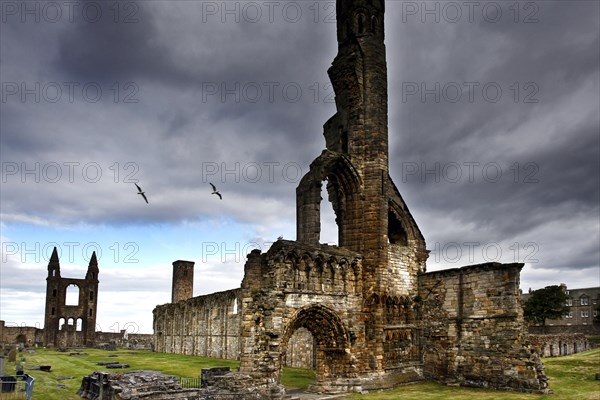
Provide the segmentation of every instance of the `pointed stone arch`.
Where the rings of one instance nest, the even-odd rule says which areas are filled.
[[[336,349],[343,350],[349,346],[349,332],[342,320],[335,311],[328,307],[318,304],[314,304],[297,310],[290,319],[290,322],[283,328],[282,343],[287,343],[294,331],[301,327],[307,328],[315,338],[319,344],[323,344],[330,349]]]
[[[310,170],[302,179],[297,189],[297,235],[298,241],[314,245],[319,244],[321,228],[320,216],[321,212],[321,201],[322,181],[328,181],[327,187],[328,199],[331,203],[336,217],[336,223],[338,227],[338,246],[347,246],[347,233],[357,221],[356,215],[358,208],[360,188],[362,186],[360,176],[357,170],[346,155],[325,149],[320,156],[311,164]]]
[[[282,329],[281,346],[281,358],[285,358],[288,344],[291,337],[298,329],[305,328],[311,333],[316,343],[315,354],[315,362],[316,382],[312,389],[318,391],[337,391],[331,388],[336,378],[350,373],[352,361],[352,355],[350,354],[351,340],[351,333],[335,310],[319,304],[314,304],[295,311],[288,324]]]
[[[388,182],[391,194],[388,204],[388,240],[390,244],[402,247],[412,247],[416,253],[418,261],[422,266],[422,272],[425,272],[425,261],[427,258],[427,252],[424,238],[413,217],[406,205],[396,186],[388,175]]]

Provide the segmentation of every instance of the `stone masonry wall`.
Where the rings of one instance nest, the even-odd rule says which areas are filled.
[[[600,323],[595,323],[591,325],[567,325],[541,326],[529,325],[528,330],[529,333],[534,335],[551,334],[557,335],[558,334],[575,334],[577,333],[592,336],[600,336]]]
[[[44,330],[34,327],[18,326],[10,324],[7,326],[4,321],[0,321],[0,345],[23,344],[26,346],[33,346],[37,344],[43,344],[44,336]]]
[[[461,385],[538,392],[547,390],[547,380],[537,352],[526,344],[526,334],[519,292],[519,274],[523,264],[509,264],[489,263],[421,274],[419,280],[419,293],[422,317],[422,343],[425,376],[434,380]]]
[[[184,301],[157,306],[153,312],[154,316],[155,350],[159,352],[194,355],[230,359],[239,359],[239,342],[242,306],[240,300],[240,289],[230,290],[192,298]]]
[[[289,349],[290,338],[300,329],[306,328],[316,340],[315,367],[317,378],[314,389],[323,392],[345,392],[361,389],[356,374],[364,371],[364,361],[368,356],[365,351],[365,335],[361,309],[363,305],[362,290],[362,266],[360,257],[354,252],[332,246],[315,246],[289,241],[280,240],[275,242],[267,253],[263,254],[256,250],[248,256],[242,288],[243,301],[242,350],[240,372],[250,374],[255,381],[270,384],[278,383],[284,356]]]
[[[300,328],[290,337],[285,356],[284,365],[290,367],[297,368],[314,369],[315,365],[315,354],[314,352],[315,344],[313,335],[305,328]]]

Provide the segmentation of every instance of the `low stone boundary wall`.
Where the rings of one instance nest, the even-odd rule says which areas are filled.
[[[587,340],[586,336],[580,333],[564,333],[562,334],[529,334],[528,339],[531,344],[538,349],[541,357],[554,357],[568,355],[588,350],[596,346]]]

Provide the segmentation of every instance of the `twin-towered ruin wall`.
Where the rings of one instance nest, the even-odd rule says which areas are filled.
[[[46,346],[59,347],[93,346],[95,342],[99,267],[95,251],[91,257],[86,274],[84,279],[65,278],[61,276],[60,263],[57,248],[54,247],[48,266],[44,329],[44,342]],[[77,292],[76,304],[67,304],[67,291],[71,285]]]

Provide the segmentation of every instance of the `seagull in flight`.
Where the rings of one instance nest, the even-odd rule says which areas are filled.
[[[214,194],[218,195],[221,200],[222,200],[222,196],[216,188],[215,185],[209,182],[212,188],[213,192],[210,194]]]
[[[134,183],[138,190],[138,194],[142,196],[148,205],[148,200],[146,196],[144,191],[137,185],[138,184],[134,182]]]

